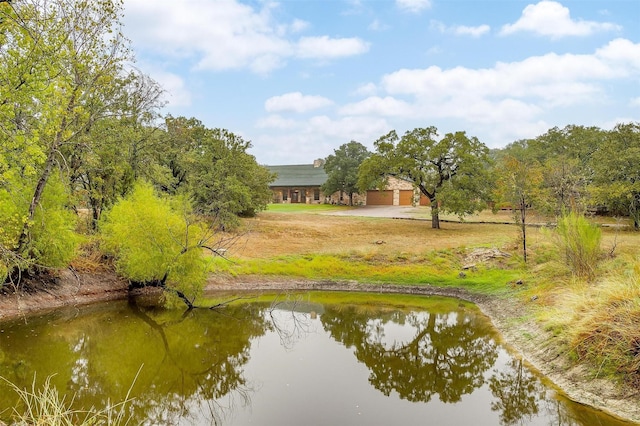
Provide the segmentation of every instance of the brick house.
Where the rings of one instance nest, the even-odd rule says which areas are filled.
[[[295,203],[318,204],[327,202],[327,197],[321,192],[321,186],[328,178],[323,166],[324,164],[323,160],[315,160],[313,164],[293,165],[286,165],[266,166],[269,171],[276,174],[276,180],[270,184],[273,195],[273,203]]]
[[[327,181],[327,175],[324,169],[324,162],[321,158],[311,164],[266,166],[271,172],[277,175],[276,180],[269,185],[273,193],[273,203],[294,203],[317,204],[325,203],[338,204],[348,204],[348,194],[341,194],[337,192],[333,194],[324,194],[321,189],[321,185]],[[419,197],[419,193],[415,190],[410,182],[389,176],[387,187],[383,190],[370,190],[363,194],[354,194],[353,205],[385,205],[406,206],[415,205],[420,199],[420,205],[428,205],[428,200],[424,197]]]

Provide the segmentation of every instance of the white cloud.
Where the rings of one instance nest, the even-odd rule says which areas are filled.
[[[413,13],[418,13],[425,9],[431,8],[431,0],[396,0],[397,7],[403,10]]]
[[[343,115],[377,115],[390,117],[393,116],[406,116],[411,113],[411,106],[407,103],[389,96],[383,98],[375,96],[372,96],[360,102],[348,104],[339,109],[339,113]]]
[[[507,96],[519,98],[529,97],[541,99],[550,103],[570,104],[584,101],[600,91],[599,81],[629,77],[640,70],[640,43],[635,44],[627,40],[617,39],[590,55],[580,55],[570,54],[558,55],[553,53],[528,58],[522,61],[508,63],[498,62],[493,68],[479,69],[460,67],[444,69],[434,66],[424,69],[403,69],[384,76],[382,80],[382,86],[389,94],[402,95],[427,96],[433,100],[464,96],[470,93],[484,97],[502,97]]]
[[[376,94],[378,89],[377,90],[377,86],[373,83],[367,83],[358,87],[353,93],[354,95],[367,96],[371,96]]]
[[[356,117],[348,116],[337,119],[333,119],[327,116],[316,116],[309,120],[305,127],[305,132],[312,134],[320,134],[332,139],[341,144],[350,140],[365,141],[374,140],[382,134],[389,131],[390,127],[386,120],[381,118],[363,117]]]
[[[288,111],[302,113],[325,107],[334,104],[331,100],[321,96],[316,96],[304,95],[299,92],[293,92],[282,95],[269,98],[265,103],[265,110],[268,112],[279,112]]]
[[[390,131],[392,127],[384,118],[374,117],[353,117],[349,116],[335,119],[325,115],[319,115],[306,120],[297,121],[292,128],[287,128],[286,133],[269,133],[266,128],[264,133],[253,138],[253,152],[258,151],[265,164],[291,164],[292,160],[298,163],[311,163],[313,159],[325,157],[333,153],[335,148],[352,140],[360,142],[373,149],[372,142],[381,135]]]
[[[631,70],[631,72],[640,72],[640,43],[635,43],[626,39],[618,38],[611,41],[605,46],[597,50],[596,55],[601,58],[619,66],[623,70]]]
[[[490,32],[490,26],[485,24],[478,26],[456,26],[452,28],[453,32],[458,35],[468,35],[474,37],[479,37]]]
[[[369,30],[374,31],[384,31],[389,29],[391,27],[388,25],[383,23],[377,19],[376,19],[370,23],[368,27]]]
[[[620,30],[619,26],[612,23],[577,20],[572,19],[568,8],[557,2],[553,1],[544,0],[536,4],[531,4],[525,7],[519,20],[512,24],[503,25],[501,34],[507,35],[522,31],[532,32],[537,34],[554,38],[559,38],[567,36],[586,36],[599,31],[605,31]]]
[[[269,115],[268,117],[262,118],[257,122],[256,127],[259,128],[282,129],[293,129],[296,125],[296,121],[292,119],[288,119],[283,117],[279,115]]]
[[[279,6],[271,2],[258,2],[260,9],[232,0],[219,0],[208,2],[189,2],[185,0],[127,0],[125,6],[125,32],[133,40],[134,48],[144,48],[162,55],[193,62],[198,69],[217,70],[240,69],[247,68],[257,73],[267,73],[284,65],[288,59],[296,57],[330,59],[362,53],[368,51],[368,44],[356,38],[306,37],[296,40],[292,37],[310,27],[306,21],[298,19],[282,23],[276,22],[272,11]]]
[[[369,49],[369,44],[358,38],[330,38],[327,36],[321,36],[319,37],[304,37],[299,40],[297,46],[297,56],[304,58],[314,58],[321,59],[345,57],[366,53]]]
[[[300,32],[308,28],[309,27],[309,23],[305,21],[298,19],[293,19],[295,20],[291,23],[290,28],[291,32],[296,33]]]
[[[431,28],[441,33],[445,33],[464,36],[471,36],[476,38],[481,36],[490,32],[490,26],[485,24],[477,26],[467,26],[461,25],[447,26],[443,23],[439,21],[435,20],[430,20],[430,28]]]
[[[365,99],[342,106],[338,112],[352,116],[384,117],[401,122],[451,122],[453,126],[463,126],[471,133],[475,130],[480,132],[491,141],[511,141],[540,134],[550,127],[543,117],[553,116],[553,111],[572,110],[578,105],[597,105],[610,102],[605,87],[609,82],[635,78],[640,71],[640,44],[618,38],[589,54],[582,55],[568,54],[560,55],[552,53],[510,63],[498,62],[493,67],[482,69],[459,67],[445,69],[434,66],[423,69],[402,69],[384,76],[378,86],[371,84],[362,87],[376,87],[383,95],[362,91]],[[631,101],[640,105],[640,97]]]

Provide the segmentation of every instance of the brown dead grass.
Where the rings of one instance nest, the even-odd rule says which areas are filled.
[[[338,254],[353,253],[370,255],[423,254],[429,251],[480,246],[502,248],[515,246],[518,237],[517,230],[513,225],[469,223],[442,223],[440,230],[432,229],[430,221],[424,220],[349,217],[302,213],[285,213],[263,212],[256,218],[246,220],[243,225],[243,235],[232,249],[232,255],[241,258],[264,258],[284,255],[315,254]],[[532,242],[540,240],[538,230],[533,231]]]
[[[454,250],[461,252],[478,247],[497,248],[517,256],[521,254],[520,231],[514,224],[486,223],[471,221],[461,223],[451,222],[441,222],[441,229],[432,229],[430,219],[397,219],[331,215],[310,213],[270,212],[259,213],[257,218],[244,219],[239,236],[233,238],[234,242],[229,248],[229,257],[240,259],[266,259],[278,256],[324,254],[351,255],[368,258],[388,258],[400,256],[422,256],[435,250]],[[610,226],[603,228],[602,250],[608,255],[612,252],[616,255],[635,253],[640,245],[640,234],[627,228]],[[538,263],[544,263],[556,257],[551,234],[539,227],[531,226],[527,230],[530,266],[535,268]],[[496,217],[490,212],[485,212],[474,219],[509,219],[504,211]]]

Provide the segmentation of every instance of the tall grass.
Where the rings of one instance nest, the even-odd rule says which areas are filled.
[[[40,388],[36,384],[35,376],[30,389],[20,387],[6,379],[0,376],[19,397],[21,405],[20,410],[17,406],[13,411],[12,416],[14,420],[14,424],[21,425],[46,426],[89,426],[100,425],[117,426],[129,424],[131,417],[127,413],[126,406],[131,400],[129,396],[131,388],[124,401],[107,407],[101,410],[96,409],[78,410],[72,408],[74,399],[67,399],[64,395],[60,395],[56,387],[51,384],[51,376],[48,376]]]
[[[594,366],[594,374],[599,375],[618,375],[634,387],[640,388],[640,262],[636,259],[631,268],[611,276],[594,286],[586,287],[584,292],[574,292],[568,308],[575,314],[567,319],[566,329],[568,340],[578,359],[588,361]]]
[[[563,215],[558,221],[556,232],[558,237],[557,241],[566,263],[575,275],[583,278],[592,279],[595,275],[596,268],[601,252],[600,246],[602,237],[600,228],[592,224],[582,215],[574,212],[570,212]]]

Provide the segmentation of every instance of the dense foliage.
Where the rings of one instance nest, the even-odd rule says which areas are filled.
[[[191,200],[197,212],[206,216],[210,224],[234,225],[237,215],[250,215],[265,208],[270,196],[268,183],[274,178],[247,153],[251,143],[224,129],[208,129],[195,119],[167,117],[164,127],[159,124],[162,89],[157,83],[130,65],[134,59],[127,40],[121,32],[122,0],[75,1],[71,0],[0,2],[0,282],[18,282],[25,272],[37,273],[52,267],[65,267],[73,258],[80,238],[75,231],[78,218],[87,218],[86,230],[94,233],[102,215],[114,206],[118,199],[130,193],[137,179],[145,179],[172,196]],[[167,272],[160,267],[158,275]]]
[[[334,150],[334,154],[328,156],[325,160],[324,168],[327,173],[327,180],[322,186],[323,193],[330,194],[337,192],[343,193],[349,195],[349,205],[353,205],[353,195],[358,192],[358,174],[359,168],[363,161],[371,155],[365,146],[355,140],[348,143],[341,145],[338,149]]]
[[[144,183],[137,183],[130,194],[117,202],[109,212],[102,218],[100,228],[104,250],[115,257],[116,271],[135,284],[159,286],[177,295],[190,306],[201,291],[207,275],[207,263],[203,251],[213,237],[211,230],[204,224],[193,219],[189,203],[181,197],[166,199],[156,196],[151,185]]]
[[[268,184],[276,178],[265,167],[258,165],[254,157],[246,152],[252,145],[241,137],[223,129],[207,129],[199,120],[168,116],[166,120],[166,132],[161,135],[163,149],[158,152],[157,162],[169,171],[164,181],[159,182],[159,186],[171,194],[187,191],[193,198],[194,206],[199,213],[215,217],[224,228],[235,225],[237,216],[252,216],[265,209],[272,196]]]
[[[430,200],[432,212],[432,227],[439,228],[439,211],[455,213],[461,217],[483,209],[490,198],[489,149],[475,137],[468,137],[465,132],[448,133],[438,141],[437,129],[432,126],[427,128],[418,128],[407,132],[400,138],[394,130],[383,136],[374,142],[377,152],[363,162],[360,169],[358,185],[361,190],[382,186],[388,176],[392,176],[409,181],[425,196]]]

